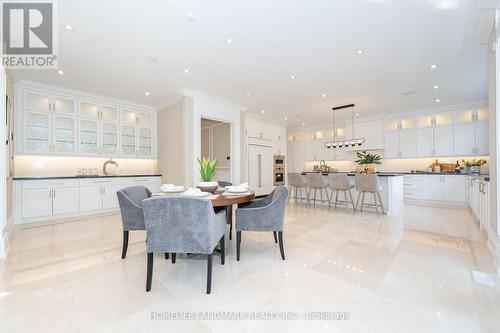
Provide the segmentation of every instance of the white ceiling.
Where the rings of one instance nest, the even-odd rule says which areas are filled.
[[[154,106],[158,106],[172,99],[184,89],[197,91],[248,106],[250,111],[258,113],[264,108],[265,115],[280,120],[289,117],[288,124],[317,123],[331,119],[331,106],[347,103],[356,103],[356,110],[361,116],[408,111],[436,107],[435,98],[441,99],[440,106],[487,99],[487,80],[488,46],[474,41],[479,13],[477,0],[210,0],[157,1],[89,0],[59,0],[59,43],[60,67],[66,73],[61,76],[55,71],[15,71],[16,79],[31,80]],[[148,62],[144,56],[150,53],[157,55],[159,59],[156,63]],[[61,27],[70,23],[75,29],[69,32]],[[437,64],[438,68],[431,71],[430,64]],[[187,19],[187,14],[195,17],[193,22]],[[415,91],[410,95],[401,95],[406,91]],[[364,50],[362,55],[355,54],[358,49]],[[230,36],[232,44],[225,42]],[[439,90],[432,89],[437,83]]]

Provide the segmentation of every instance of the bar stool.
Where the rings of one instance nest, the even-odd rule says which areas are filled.
[[[314,196],[313,200],[315,206],[316,203],[316,194],[318,189],[320,190],[321,202],[323,202],[323,191],[326,193],[327,201],[329,201],[328,191],[327,193],[328,184],[325,180],[321,173],[308,173],[306,176],[307,181],[307,185],[309,189],[308,196],[307,204],[309,205],[310,203],[310,198],[312,190],[314,190]]]
[[[383,189],[379,179],[378,175],[374,174],[358,174],[358,172],[355,176],[355,186],[358,191],[358,195],[356,207],[359,208],[359,202],[361,196],[361,202],[360,211],[362,211],[363,207],[374,207],[377,213],[377,217],[379,217],[378,207],[381,207],[383,215],[385,213],[383,205],[381,200],[380,193]],[[364,197],[365,193],[372,193],[374,201],[374,204],[364,204]]]
[[[300,198],[301,202],[303,200],[302,195],[302,189],[303,187],[307,194],[307,187],[306,189],[307,183],[305,178],[302,174],[298,173],[291,173],[291,172],[287,174],[288,182],[290,189],[288,200],[289,201],[292,196],[292,192],[294,188],[295,190],[295,200],[297,203],[297,199]],[[300,193],[300,197],[299,198],[299,193]]]
[[[344,192],[344,201],[340,201],[341,204],[345,204],[346,208],[346,212],[348,213],[348,206],[349,202],[347,199],[347,194],[349,194],[350,202],[352,206],[354,214],[356,212],[356,208],[354,204],[352,195],[351,191],[354,187],[354,181],[346,174],[329,174],[329,187],[331,190],[329,202],[329,206],[330,208],[333,197],[334,190],[336,192],[335,201],[334,207],[337,208],[338,199],[339,191]]]

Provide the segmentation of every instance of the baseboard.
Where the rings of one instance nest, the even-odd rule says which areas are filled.
[[[104,215],[108,215],[119,212],[119,208],[114,208],[110,209],[100,210],[95,211],[81,212],[61,215],[53,216],[47,216],[34,218],[18,219],[14,220],[16,225],[20,225],[31,224],[41,222],[52,222],[60,220],[75,220],[83,218]]]
[[[433,207],[440,208],[445,208],[460,209],[467,210],[470,208],[469,207],[468,203],[459,203],[455,202],[439,201],[419,200],[413,199],[405,199],[404,202],[406,204],[421,206]]]

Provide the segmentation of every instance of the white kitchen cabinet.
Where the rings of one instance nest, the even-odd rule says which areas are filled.
[[[462,156],[475,155],[475,123],[460,123],[459,124],[455,124],[454,129],[454,151],[455,155]]]
[[[52,146],[52,119],[51,121],[52,116],[49,112],[27,111],[24,115],[24,126],[23,131],[24,151],[28,153],[50,153]]]
[[[89,119],[81,118],[79,121],[79,131],[78,140],[79,142],[78,147],[79,154],[84,155],[97,155],[99,152],[99,126],[100,124],[98,120]]]
[[[442,175],[443,191],[443,200],[445,201],[462,203],[466,202],[466,176],[458,175]]]
[[[116,192],[123,188],[123,185],[111,185],[107,186],[103,186],[102,191],[102,208],[105,209],[119,208],[119,205]]]
[[[89,118],[105,120],[110,121],[119,121],[118,106],[114,106],[97,102],[85,100],[79,100],[79,117],[85,117]]]
[[[347,151],[370,150],[380,149],[384,149],[384,122],[381,118],[376,120],[361,120],[356,122],[354,137],[360,137],[365,138],[365,142],[362,146],[358,146],[346,149]],[[352,127],[351,123],[346,123],[346,139],[353,138]]]
[[[459,111],[455,113],[454,140],[454,149],[455,155],[461,156],[480,155],[480,156],[489,154],[489,130],[487,109],[482,109],[480,110],[473,110]]]
[[[434,156],[453,156],[453,129],[451,125],[446,125],[442,126],[434,126]]]
[[[434,131],[432,127],[427,127],[423,128],[418,128],[416,131],[416,142],[417,156],[421,157],[424,156],[434,156]]]
[[[416,122],[417,126],[416,133],[416,152],[418,157],[445,156],[453,156],[453,114],[450,112],[443,112],[445,113],[429,114],[424,114],[416,117]]]
[[[79,197],[79,187],[56,187],[52,189],[52,196],[53,200],[52,205],[52,214],[57,215],[75,213],[79,211],[79,206],[80,202]]]
[[[52,116],[52,131],[53,152],[57,154],[67,154],[72,155],[77,152],[77,121],[76,117],[56,114]]]
[[[126,156],[135,156],[136,154],[136,146],[137,128],[136,126],[128,125],[122,125],[121,130],[121,155]]]
[[[149,189],[152,193],[159,192],[160,190],[161,185],[161,181],[160,177],[124,177],[123,180],[123,187],[130,186],[140,185],[144,186]]]
[[[391,158],[412,157],[416,155],[416,134],[415,130],[411,129],[407,129],[403,130],[389,131],[385,133],[385,143],[384,158]]]
[[[24,95],[24,101],[25,109],[37,111],[53,112],[70,115],[75,115],[75,99],[70,97],[63,96],[46,93],[41,91],[25,90]]]
[[[80,211],[84,212],[87,211],[96,211],[102,208],[102,186],[86,186],[81,188],[80,186],[79,191]]]
[[[52,188],[42,188],[40,189],[32,188],[30,189],[26,189],[22,191],[22,199],[23,203],[22,210],[22,218],[40,217],[52,215]]]
[[[414,200],[423,200],[423,190],[422,186],[423,180],[423,175],[403,175],[403,196],[406,201],[407,199]]]
[[[477,122],[475,125],[475,137],[476,151],[476,155],[482,156],[487,155],[489,155],[489,123],[487,122]]]
[[[270,193],[274,187],[273,184],[273,163],[272,148],[263,146],[253,145],[248,145],[248,183],[250,187],[255,193],[257,195],[264,195]]]
[[[437,201],[441,201],[443,197],[442,180],[442,176],[438,175],[424,175],[422,183],[422,196],[423,200]]]
[[[151,157],[153,154],[153,131],[151,127],[145,127],[139,126],[137,129],[137,156],[144,157]]]

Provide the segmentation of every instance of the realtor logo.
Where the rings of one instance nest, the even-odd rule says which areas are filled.
[[[55,38],[56,34],[55,5],[54,1],[33,2],[28,3],[22,2],[3,2],[2,7],[3,66],[8,68],[23,69],[53,69],[57,68],[56,42]]]

